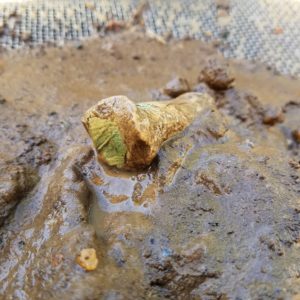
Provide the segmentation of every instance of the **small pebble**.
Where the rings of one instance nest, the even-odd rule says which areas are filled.
[[[199,76],[198,81],[206,83],[209,87],[215,90],[225,90],[231,87],[232,83],[234,82],[234,78],[226,67],[225,65],[221,64],[215,60],[210,60],[206,66],[202,69]]]
[[[177,77],[175,78],[169,82],[167,84],[163,91],[164,91],[165,94],[171,97],[177,97],[182,94],[190,91],[190,87],[187,80],[183,78],[179,77]]]
[[[5,104],[7,101],[4,97],[0,95],[0,105]]]
[[[49,113],[48,116],[56,116],[58,113],[55,111],[53,111]]]
[[[96,269],[98,264],[98,259],[96,254],[96,250],[93,248],[86,248],[88,249],[83,249],[77,257],[76,260],[77,264],[87,271],[92,271]]]
[[[132,59],[136,60],[140,60],[141,58],[142,57],[138,54],[134,54],[132,57]]]
[[[297,143],[300,143],[300,129],[295,129],[294,131],[293,129],[292,135],[294,139]]]
[[[271,126],[276,124],[277,123],[281,123],[284,121],[284,117],[282,109],[277,107],[269,107],[265,112],[263,118],[263,123],[267,125],[271,125]]]

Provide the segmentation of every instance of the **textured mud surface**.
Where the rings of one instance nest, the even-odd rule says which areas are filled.
[[[298,134],[300,127],[300,82],[274,75],[261,67],[233,62],[225,69],[219,65],[223,60],[215,54],[215,50],[196,41],[171,42],[164,44],[136,33],[127,32],[69,47],[39,49],[28,52],[1,54],[0,101],[0,299],[277,299],[297,299],[300,295],[300,155]],[[129,173],[113,170],[98,164],[87,135],[80,121],[83,112],[100,99],[114,95],[123,94],[138,102],[157,99],[163,101],[179,91],[188,89],[213,95],[218,109],[205,109],[186,130],[163,145],[156,160],[147,170]],[[99,262],[95,270],[88,272],[75,262],[82,249],[95,248]]]

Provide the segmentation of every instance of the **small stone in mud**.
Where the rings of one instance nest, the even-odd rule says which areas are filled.
[[[215,60],[210,60],[207,65],[207,66],[203,68],[199,76],[198,81],[206,83],[209,87],[215,90],[225,90],[231,87],[232,83],[234,82],[234,78],[230,73],[228,69],[223,65],[219,63]]]
[[[0,105],[5,104],[7,102],[5,98],[1,95],[0,96]]]
[[[98,264],[98,259],[96,254],[96,250],[93,248],[89,248],[81,250],[80,254],[77,256],[76,261],[81,267],[87,271],[92,271],[96,269]]]
[[[55,111],[53,111],[49,113],[48,116],[55,116],[59,114]]]
[[[133,60],[140,60],[141,59],[141,55],[138,54],[134,54],[132,57]]]
[[[274,125],[277,123],[281,123],[284,121],[284,117],[282,109],[278,107],[268,107],[264,113],[263,119],[263,123],[267,125]]]
[[[297,143],[300,143],[300,129],[295,129],[294,131],[293,129],[292,135],[294,139]]]
[[[176,97],[182,94],[190,91],[190,88],[187,80],[183,78],[179,77],[177,77],[175,78],[166,84],[166,86],[163,91],[164,91],[165,94],[171,97]]]

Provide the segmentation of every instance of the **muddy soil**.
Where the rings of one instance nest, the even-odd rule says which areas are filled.
[[[0,67],[0,254],[0,299],[233,299],[300,299],[300,146],[295,132],[300,131],[300,81],[279,76],[261,66],[232,61],[224,68],[225,63],[213,47],[194,40],[162,42],[137,32],[125,32],[60,48],[42,48],[1,54]],[[101,99],[114,95],[125,95],[137,102],[151,100],[163,101],[188,90],[211,94],[215,98],[217,109],[205,109],[186,130],[164,144],[153,164],[146,170],[127,173],[108,168],[97,163],[90,140],[80,121],[84,111]],[[99,263],[95,270],[87,272],[75,261],[81,249],[95,248]]]

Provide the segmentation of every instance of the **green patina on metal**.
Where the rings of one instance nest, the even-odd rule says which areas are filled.
[[[160,112],[160,108],[158,106],[154,105],[151,103],[137,103],[136,106],[139,110],[140,109],[147,111]]]
[[[149,103],[138,103],[135,105],[139,108],[146,109],[153,109],[153,105]]]
[[[100,153],[110,166],[114,166],[121,167],[125,164],[125,158],[127,150],[126,146],[123,141],[122,137],[117,126],[115,122],[95,117],[89,119],[89,123],[88,129],[89,133],[98,152]]]

